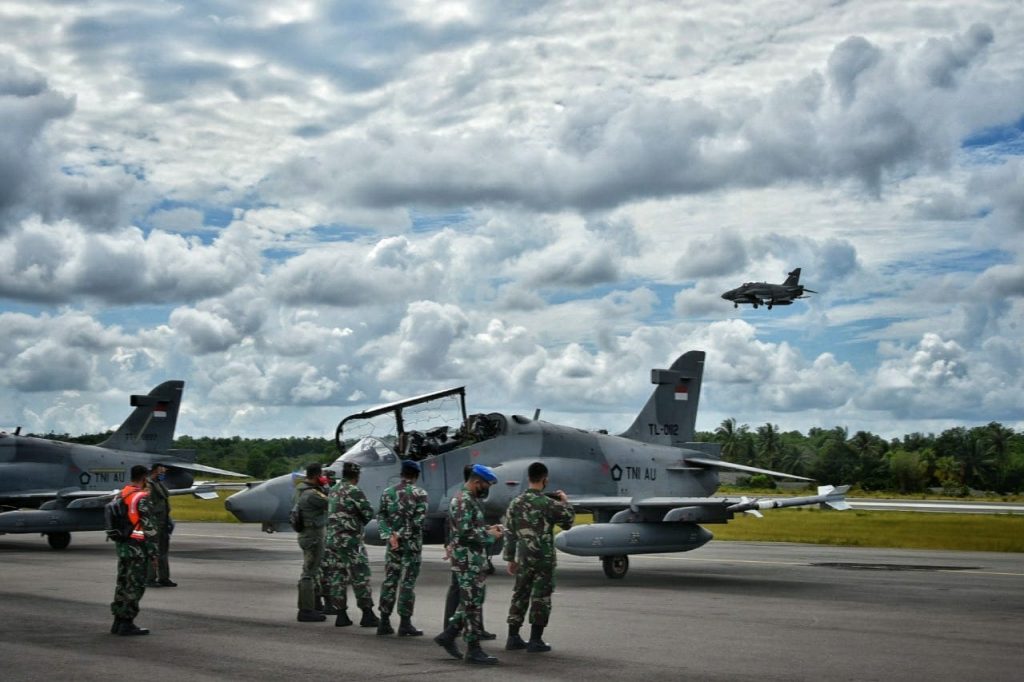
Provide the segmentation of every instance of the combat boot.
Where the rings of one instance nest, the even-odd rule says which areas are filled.
[[[326,615],[338,615],[340,611],[333,599],[324,597],[322,607],[318,603],[318,610],[322,611]]]
[[[509,625],[509,632],[505,647],[506,650],[521,650],[527,648],[527,644],[520,635],[519,627]]]
[[[346,610],[338,610],[336,616],[334,625],[337,627],[343,627],[352,625],[353,621],[349,617]]]
[[[493,640],[497,639],[497,635],[485,630],[481,630],[479,638],[481,640]]]
[[[411,616],[402,616],[397,632],[399,636],[421,636],[424,634],[422,630],[416,628],[411,622]]]
[[[360,627],[378,627],[382,623],[374,613],[371,607],[364,607],[362,610],[362,617],[360,621]]]
[[[121,617],[115,617],[112,625],[110,631],[111,634],[118,634],[122,624],[123,620]]]
[[[477,641],[468,645],[468,649],[465,655],[466,663],[490,665],[498,664],[498,659],[484,652]]]
[[[542,637],[544,626],[532,625],[530,639],[526,647],[526,651],[531,653],[546,652],[551,651],[551,646],[544,642]]]
[[[445,649],[448,654],[454,658],[459,659],[463,659],[463,654],[456,644],[456,640],[459,630],[452,626],[448,626],[442,633],[434,637],[433,641],[440,646]]]
[[[302,622],[321,622],[326,620],[326,616],[321,612],[314,609],[298,609],[297,621]]]
[[[141,628],[135,625],[132,619],[122,619],[121,626],[117,634],[123,636],[131,636],[148,635],[150,631],[146,628]]]
[[[378,635],[390,635],[394,634],[394,630],[390,623],[389,614],[382,613],[379,619],[379,622],[376,633]]]

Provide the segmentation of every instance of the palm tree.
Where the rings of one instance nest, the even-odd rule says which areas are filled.
[[[781,441],[779,437],[778,427],[770,423],[766,424],[757,428],[758,447],[761,465],[769,469],[774,469],[781,455]]]
[[[726,418],[715,431],[715,441],[722,444],[722,455],[725,460],[740,463],[748,463],[748,454],[749,428],[746,424],[738,426],[735,418]]]

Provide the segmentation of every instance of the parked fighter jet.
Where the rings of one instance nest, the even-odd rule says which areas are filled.
[[[755,309],[762,305],[766,305],[769,310],[775,305],[791,305],[794,300],[801,298],[806,298],[805,293],[818,293],[799,284],[801,268],[797,268],[790,272],[784,283],[780,284],[774,284],[763,282],[748,282],[737,288],[728,291],[722,294],[722,298],[733,302],[736,309],[740,303],[751,303]]]
[[[482,503],[487,518],[494,522],[502,516],[511,500],[527,486],[526,469],[532,461],[543,460],[549,469],[550,489],[564,489],[576,510],[593,512],[594,522],[558,534],[555,546],[570,554],[602,557],[605,574],[614,579],[626,576],[629,554],[687,551],[704,545],[713,535],[698,523],[725,523],[740,511],[760,515],[758,510],[815,504],[836,509],[849,508],[843,497],[848,487],[819,486],[818,495],[770,500],[711,497],[719,484],[719,471],[724,469],[808,481],[803,477],[722,461],[718,444],[693,442],[705,353],[693,350],[678,358],[669,369],[652,369],[651,379],[657,388],[630,428],[619,435],[586,431],[523,416],[495,413],[466,416],[464,388],[455,388],[394,403],[346,417],[337,427],[336,440],[343,453],[329,468],[338,473],[346,460],[362,465],[360,486],[374,503],[384,488],[399,480],[401,459],[412,458],[421,462],[420,484],[431,496],[424,541],[443,543],[448,502],[463,483],[463,468],[471,462],[492,466],[499,479]],[[278,477],[227,498],[225,507],[243,522],[263,522],[265,530],[285,529],[294,489],[294,474]],[[407,429],[407,413],[426,403],[446,398],[460,401],[461,425],[457,428],[441,426],[423,431]],[[358,424],[383,416],[393,419],[394,435],[369,435],[344,448],[344,434]],[[382,544],[373,521],[366,528],[367,542]]]
[[[69,545],[72,532],[104,529],[103,506],[112,494],[128,482],[130,469],[135,465],[151,466],[158,462],[168,466],[166,484],[172,494],[191,493],[206,500],[218,497],[212,484],[193,486],[194,472],[227,476],[245,475],[194,463],[196,452],[169,449],[172,443],[184,381],[166,381],[146,395],[131,395],[130,404],[136,408],[115,433],[98,445],[76,444],[20,435],[20,427],[13,435],[0,431],[0,533],[44,533],[53,549],[64,549]]]

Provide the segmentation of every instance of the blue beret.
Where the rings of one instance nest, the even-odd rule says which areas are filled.
[[[401,469],[403,472],[407,471],[419,473],[421,472],[421,467],[419,463],[413,460],[404,460],[401,465]]]
[[[491,468],[481,464],[474,464],[472,468],[472,473],[478,476],[491,484],[497,483],[498,479],[494,472]]]

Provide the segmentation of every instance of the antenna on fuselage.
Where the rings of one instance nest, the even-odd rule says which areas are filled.
[[[541,409],[537,408],[534,413],[533,420],[535,421],[539,420],[540,412],[541,414]]]

